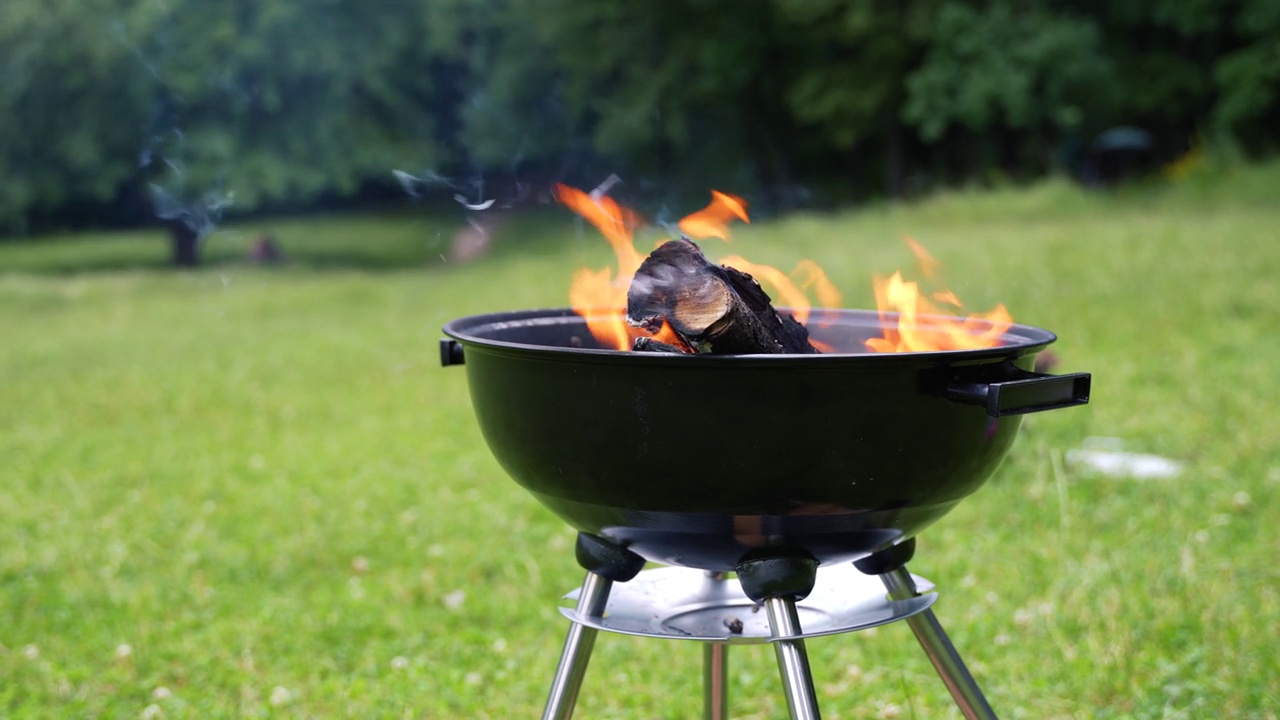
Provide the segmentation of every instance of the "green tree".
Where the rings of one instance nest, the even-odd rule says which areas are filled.
[[[267,203],[304,204],[325,193],[351,194],[368,178],[387,175],[390,169],[409,160],[433,162],[435,155],[430,78],[424,67],[427,53],[421,42],[424,15],[407,2],[400,14],[384,6],[374,10],[358,0],[262,1],[250,0],[187,0],[156,6],[137,42],[154,70],[156,102],[171,107],[170,123],[183,134],[181,159],[189,186],[207,188],[221,183],[249,208]]]
[[[4,85],[0,92],[0,165],[11,180],[0,203],[0,222],[19,227],[33,212],[78,202],[103,203],[126,191],[152,198],[157,212],[174,227],[175,261],[194,263],[184,225],[199,234],[208,218],[231,196],[239,208],[300,207],[324,197],[348,197],[373,178],[389,179],[392,167],[438,161],[431,48],[423,41],[428,16],[418,2],[371,8],[356,0],[176,0],[136,3],[119,0],[54,0],[43,5],[17,2],[0,5],[0,47],[4,47]],[[147,181],[155,187],[149,195],[139,192]]]
[[[373,11],[359,0],[299,0],[264,3],[253,0],[188,0],[148,6],[137,41],[141,55],[152,69],[154,104],[166,108],[157,131],[180,133],[181,140],[161,147],[173,171],[170,181],[192,195],[173,198],[188,209],[171,218],[176,263],[196,262],[188,248],[206,229],[198,224],[224,196],[247,209],[264,206],[302,207],[325,196],[351,196],[370,178],[389,178],[391,168],[408,163],[430,163],[436,158],[429,75],[424,69],[430,52],[421,42],[425,17],[415,4],[404,2],[399,13],[384,5]],[[226,192],[209,201],[207,193],[216,188]],[[170,185],[159,186],[172,197]]]
[[[629,180],[650,177],[665,197],[686,197],[710,183],[730,186],[760,201],[800,180],[900,194],[917,175],[970,176],[995,168],[1043,171],[1059,138],[1121,124],[1142,126],[1172,146],[1210,127],[1227,131],[1254,152],[1274,147],[1280,118],[1280,4],[1273,0],[1036,0],[867,0],[665,0],[656,4],[619,0],[401,0],[372,4],[349,0],[14,0],[0,7],[0,232],[71,216],[122,218],[131,203],[167,220],[175,230],[175,260],[195,263],[198,238],[232,197],[236,210],[307,208],[392,182],[391,169],[498,174],[517,162],[549,177],[584,159],[596,178],[617,170]]]
[[[1054,139],[1077,128],[1085,116],[1105,107],[1113,69],[1101,52],[1101,39],[1097,28],[1089,19],[1032,5],[996,0],[978,5],[956,2],[943,3],[932,21],[923,62],[906,78],[907,100],[902,113],[927,142],[937,142],[950,130],[959,129],[985,153],[979,164],[988,166],[999,162],[1013,132],[1030,139],[1021,149],[1023,155],[1038,154],[1044,165]]]
[[[484,102],[536,120],[529,128],[533,143],[548,135],[555,153],[586,138],[594,155],[610,158],[638,174],[704,185],[713,177],[736,186],[785,184],[789,171],[787,137],[793,127],[787,107],[775,100],[784,91],[788,41],[781,33],[769,2],[728,3],[686,0],[647,4],[618,0],[582,3],[571,0],[513,0],[505,5],[499,42],[492,46],[482,87]],[[468,139],[479,143],[499,113],[480,107],[468,111]],[[517,132],[507,128],[506,153],[514,149]],[[528,62],[534,56],[546,64]]]
[[[1215,100],[1213,70],[1216,59],[1224,49],[1235,3],[1230,0],[1089,0],[1079,8],[1094,19],[1102,34],[1101,52],[1110,59],[1114,70],[1111,85],[1118,100],[1108,118],[1111,122],[1142,126],[1162,137],[1189,136],[1205,125],[1210,118]]]
[[[813,0],[799,3],[775,0],[788,37],[803,39],[795,43],[795,68],[785,94],[786,103],[800,122],[817,130],[827,148],[847,153],[853,158],[879,158],[882,164],[881,189],[896,196],[904,192],[907,141],[901,119],[907,76],[918,63],[924,49],[933,9],[932,3],[882,1],[850,3],[839,0]],[[856,173],[865,163],[852,162]]]
[[[1214,65],[1214,79],[1219,98],[1214,110],[1214,119],[1219,127],[1253,144],[1274,147],[1278,140],[1276,129],[1280,126],[1280,4],[1272,0],[1247,0],[1233,20],[1232,27],[1239,39],[1239,46],[1223,54]]]
[[[129,3],[119,0],[49,0],[43,3],[15,2],[0,3],[0,133],[0,176],[5,179],[0,195],[0,230],[23,231],[31,215],[51,213],[73,201],[104,203],[115,197],[121,185],[135,174],[143,126],[147,117],[148,95],[146,79],[127,46],[120,42],[118,19],[127,14]]]

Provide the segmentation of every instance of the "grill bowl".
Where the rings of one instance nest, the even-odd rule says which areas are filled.
[[[1087,402],[1088,376],[1029,376],[1035,354],[1056,339],[1049,331],[1022,325],[1010,326],[998,348],[924,353],[868,353],[861,342],[881,333],[879,313],[855,310],[827,311],[810,326],[812,336],[836,351],[818,355],[680,356],[599,349],[579,315],[565,308],[501,313],[460,318],[445,325],[444,363],[464,363],[475,413],[490,450],[513,479],[574,528],[619,542],[651,561],[709,570],[730,570],[746,554],[766,548],[805,552],[825,563],[853,560],[914,536],[980,487],[1012,446],[1023,413]]]

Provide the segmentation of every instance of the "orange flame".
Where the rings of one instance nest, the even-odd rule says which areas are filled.
[[[955,294],[949,290],[945,291],[937,291],[932,294],[933,299],[939,302],[951,305],[958,308],[964,307]]]
[[[653,339],[667,344],[676,346],[688,353],[694,353],[693,349],[689,347],[683,338],[675,332],[673,328],[664,320],[659,330],[653,335]]]
[[[740,256],[733,255],[722,259],[723,264],[751,275],[763,284],[770,286],[783,306],[788,307],[797,321],[806,325],[812,312],[812,304],[804,290],[813,287],[819,299],[819,304],[824,307],[838,307],[841,302],[840,294],[817,263],[810,260],[801,260],[791,277],[772,266],[753,263]],[[799,284],[792,276],[801,276]]]
[[[617,277],[613,277],[613,269],[606,267],[596,272],[583,267],[574,274],[569,293],[571,307],[586,320],[589,331],[603,346],[621,350],[628,350],[638,332],[626,324],[623,317],[627,293],[631,280],[644,258],[633,246],[633,231],[640,221],[635,214],[619,205],[609,196],[595,197],[578,189],[557,183],[555,190],[556,198],[595,226],[605,237],[613,248],[617,261]]]
[[[806,289],[812,288],[817,296],[820,307],[827,308],[839,308],[842,304],[842,296],[836,287],[828,278],[820,266],[814,261],[805,259],[799,262],[793,274],[801,277],[801,286]],[[830,321],[820,321],[819,325],[825,327],[830,325]],[[811,340],[811,345],[816,341]]]
[[[602,346],[629,351],[635,339],[648,333],[628,325],[624,320],[629,285],[645,257],[634,248],[634,230],[641,225],[639,217],[607,196],[595,196],[565,185],[556,185],[556,198],[598,228],[611,244],[617,261],[616,268],[579,269],[574,275],[570,289],[570,306],[586,320],[589,330]],[[905,281],[899,271],[888,278],[874,278],[874,289],[884,335],[865,341],[868,349],[878,352],[911,352],[996,347],[1013,320],[1002,304],[988,312],[958,318],[941,311],[928,298],[958,310],[964,306],[953,292],[945,287],[926,296],[917,283]],[[721,262],[753,276],[772,291],[802,325],[809,321],[814,311],[808,293],[813,292],[820,307],[840,307],[841,294],[818,264],[810,260],[801,260],[790,275],[770,266],[751,262],[740,256],[730,256]],[[712,190],[712,201],[707,207],[680,220],[679,228],[687,237],[729,239],[728,223],[735,219],[750,223],[744,199]],[[926,279],[937,279],[939,262],[912,238],[906,238]],[[653,338],[692,351],[681,338],[665,323]],[[810,341],[825,353],[833,348],[814,339]]]
[[[873,281],[876,303],[884,329],[882,337],[866,340],[866,346],[876,352],[901,352],[942,351],[994,347],[1000,345],[1002,334],[1012,325],[1012,317],[1002,303],[987,313],[972,314],[964,318],[949,317],[929,301],[917,283],[905,281],[899,271],[888,278],[876,277]],[[937,261],[914,240],[905,238],[919,261],[923,274],[928,278],[936,277]],[[935,300],[959,308],[964,308],[955,294],[946,288],[931,295]]]
[[[924,248],[913,239],[909,237],[904,237],[904,240],[915,256],[919,267],[923,275],[928,279],[935,279],[938,265],[938,261]]]
[[[747,204],[742,198],[712,190],[712,202],[705,208],[686,217],[679,221],[679,228],[687,236],[693,238],[715,237],[728,241],[730,237],[727,226],[728,222],[736,218],[746,223],[750,222],[746,209]]]
[[[639,218],[606,195],[596,196],[559,183],[554,190],[556,198],[596,227],[612,245],[617,261],[616,277],[611,267],[598,270],[583,268],[575,272],[570,288],[570,306],[587,321],[589,330],[602,346],[622,350],[630,350],[636,337],[648,334],[627,324],[624,317],[628,291],[631,280],[645,258],[634,247],[634,229],[640,225]],[[727,240],[729,236],[728,222],[736,218],[748,223],[746,203],[742,198],[712,190],[712,202],[705,208],[681,220],[679,226],[686,235],[697,238],[716,237]],[[688,349],[681,338],[665,324],[653,338]]]

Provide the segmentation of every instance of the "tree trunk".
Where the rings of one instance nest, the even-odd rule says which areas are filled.
[[[168,224],[171,241],[173,265],[177,267],[197,267],[199,263],[198,249],[199,239],[197,232],[183,222],[173,221]]]

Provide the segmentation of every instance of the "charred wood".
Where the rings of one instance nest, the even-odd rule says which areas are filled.
[[[772,306],[769,296],[751,276],[735,269],[711,263],[693,242],[683,238],[667,242],[653,251],[636,272],[628,293],[627,322],[656,333],[665,321],[680,339],[699,352],[714,354],[805,354],[818,352],[809,342],[807,330],[791,316],[778,313]]]
[[[650,337],[638,337],[633,344],[633,351],[672,354],[691,354],[691,351],[674,344],[663,342]]]

